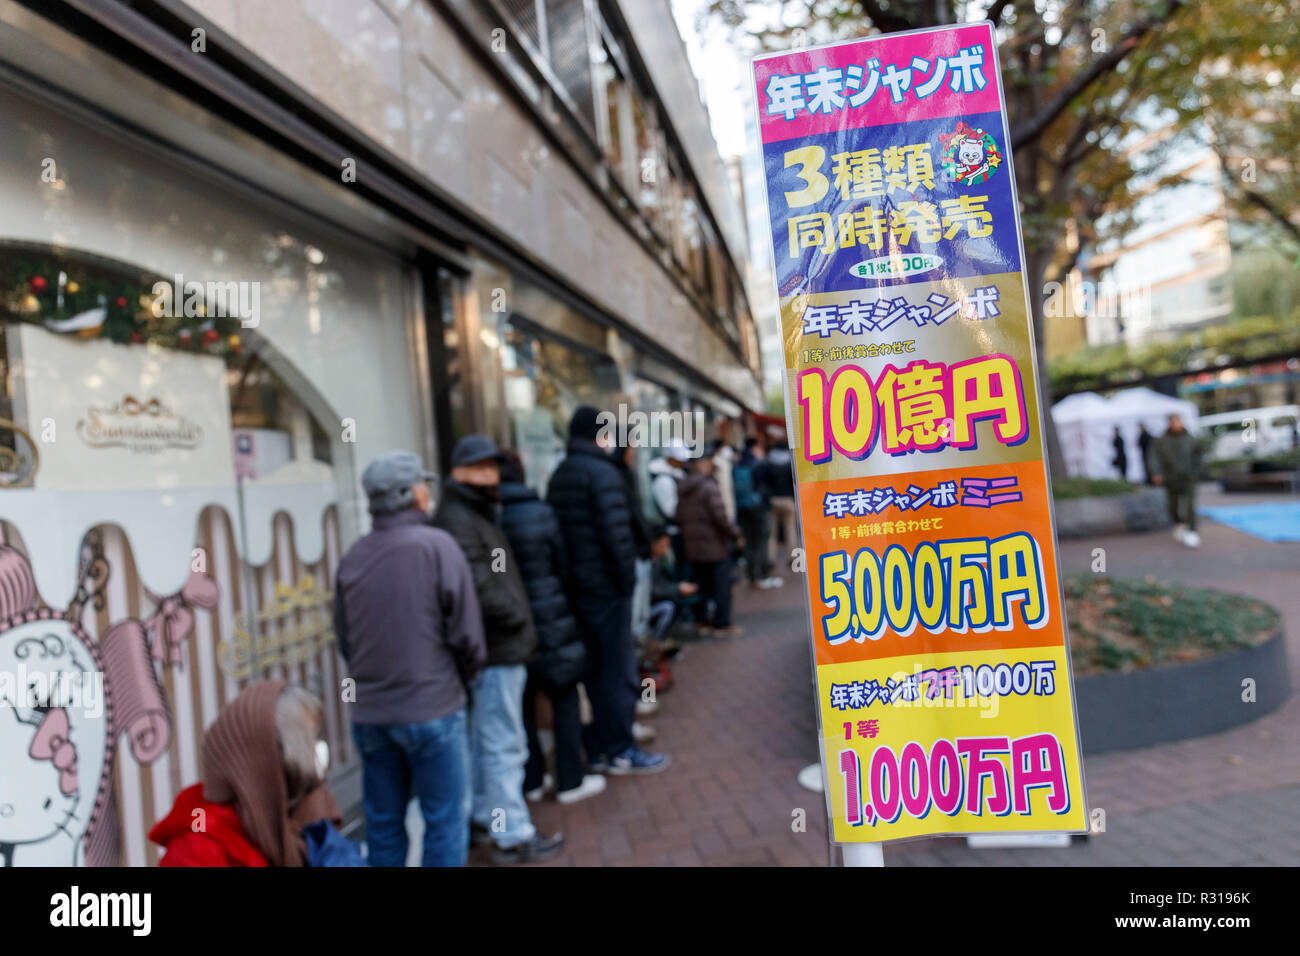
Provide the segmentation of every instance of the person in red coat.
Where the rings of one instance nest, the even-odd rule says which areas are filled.
[[[351,847],[335,828],[341,824],[341,811],[324,781],[329,752],[322,740],[323,707],[317,698],[282,681],[262,681],[249,685],[237,698],[226,705],[205,735],[202,752],[202,781],[180,791],[170,812],[151,829],[148,839],[166,849],[159,866],[279,866],[332,865],[329,848]]]

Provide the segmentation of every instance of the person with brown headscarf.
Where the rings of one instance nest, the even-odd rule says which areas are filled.
[[[201,754],[202,781],[182,790],[168,814],[149,833],[150,840],[166,849],[160,866],[264,866],[365,865],[337,830],[343,819],[339,808],[324,779],[329,750],[322,740],[323,709],[319,699],[278,679],[255,682],[224,707],[205,735]]]

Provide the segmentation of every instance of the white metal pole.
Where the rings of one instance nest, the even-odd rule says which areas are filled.
[[[855,843],[853,844],[841,844],[844,867],[884,867],[883,844],[879,843]]]

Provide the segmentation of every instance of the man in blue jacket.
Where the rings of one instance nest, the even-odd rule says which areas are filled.
[[[467,861],[470,806],[470,768],[465,685],[486,666],[487,654],[480,609],[471,571],[460,548],[449,535],[426,524],[432,501],[427,481],[432,476],[413,452],[396,451],[380,456],[365,469],[362,479],[372,517],[372,531],[354,544],[340,562],[335,580],[334,630],[356,692],[349,705],[354,739],[362,758],[363,795],[369,862],[376,866],[404,866],[407,853],[406,808],[413,789],[424,819],[423,866],[463,866]]]
[[[632,728],[639,691],[635,647],[631,627],[632,597],[636,581],[635,565],[637,557],[627,493],[622,473],[596,439],[601,433],[598,410],[584,405],[576,410],[570,423],[567,455],[549,480],[548,499],[559,520],[568,562],[568,588],[575,598],[575,610],[588,647],[589,667],[585,684],[593,709],[592,749],[588,756],[593,770],[615,774],[653,773],[667,768],[668,756],[647,753],[636,746]]]

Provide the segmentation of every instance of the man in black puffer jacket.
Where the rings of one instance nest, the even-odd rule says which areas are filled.
[[[556,756],[556,797],[560,803],[570,803],[603,792],[606,783],[602,775],[585,775],[582,759],[582,728],[577,685],[586,667],[586,649],[565,590],[566,565],[560,528],[553,509],[526,486],[523,466],[517,452],[506,450],[501,463],[502,529],[509,541],[526,588],[538,640],[538,655],[529,666],[529,675],[524,694],[524,721],[530,748],[523,789],[530,800],[540,799],[545,791],[545,762],[537,733],[535,700],[539,690],[546,693],[552,706]]]
[[[463,437],[453,449],[451,480],[446,485],[432,523],[452,535],[465,553],[481,608],[489,664],[471,685],[470,735],[472,751],[473,800],[471,821],[479,829],[474,839],[496,843],[495,863],[533,863],[557,854],[563,843],[561,834],[543,835],[534,828],[523,794],[527,747],[522,710],[528,663],[537,648],[537,637],[519,565],[498,522],[500,454],[489,437],[476,434]]]
[[[589,753],[593,769],[606,769],[613,774],[649,773],[665,769],[669,759],[663,754],[650,755],[635,746],[632,727],[639,689],[634,642],[631,631],[631,603],[636,581],[636,553],[627,490],[620,469],[611,461],[607,448],[597,443],[598,434],[603,438],[600,413],[589,405],[576,409],[570,424],[567,454],[549,481],[548,499],[559,521],[569,563],[568,582],[590,658],[586,685],[593,709],[592,743],[599,753]]]

